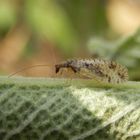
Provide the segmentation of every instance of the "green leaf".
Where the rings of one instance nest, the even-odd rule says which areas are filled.
[[[106,140],[121,139],[119,140],[128,139],[135,140],[140,138],[140,100],[139,102],[140,94],[140,82],[131,82],[125,83],[121,85],[101,85],[96,83],[91,80],[75,80],[61,79],[39,78],[12,78],[0,77],[0,134],[1,140],[8,139],[21,140],[25,139],[30,139],[34,140],[39,139],[56,140],[78,140],[83,139],[87,140],[94,139],[99,140],[103,139]]]

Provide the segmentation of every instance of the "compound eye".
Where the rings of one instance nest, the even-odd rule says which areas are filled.
[[[60,66],[59,65],[55,65],[55,72],[58,73],[60,69]]]

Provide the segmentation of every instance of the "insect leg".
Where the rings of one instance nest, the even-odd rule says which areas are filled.
[[[76,73],[80,71],[80,68],[74,67],[75,66],[70,66],[70,67],[74,73]]]

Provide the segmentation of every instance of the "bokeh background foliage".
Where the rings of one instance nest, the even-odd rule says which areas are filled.
[[[83,0],[73,0],[69,1],[63,0],[4,0],[0,2],[0,70],[1,74],[8,74],[22,67],[38,64],[50,64],[57,63],[68,58],[93,58],[98,57],[115,60],[128,67],[131,80],[140,80],[140,32],[139,28],[140,24],[140,2],[137,0],[91,0],[87,1]],[[41,68],[27,70],[18,74],[29,76],[50,76],[54,75],[53,68],[51,67],[45,68]]]

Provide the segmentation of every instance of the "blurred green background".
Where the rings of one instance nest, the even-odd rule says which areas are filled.
[[[0,75],[7,75],[18,70],[18,69],[29,66],[39,64],[46,64],[50,65],[60,62],[69,58],[97,58],[97,57],[114,60],[129,68],[130,80],[140,80],[140,32],[139,28],[140,24],[140,1],[138,0],[68,0],[0,0]],[[41,67],[30,69],[17,74],[19,75],[30,76],[54,76],[54,69],[51,67]]]

